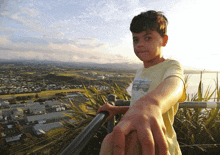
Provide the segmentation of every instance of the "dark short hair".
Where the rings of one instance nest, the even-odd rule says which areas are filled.
[[[167,34],[167,29],[168,21],[166,17],[164,16],[162,12],[158,11],[159,12],[152,10],[148,10],[150,11],[142,12],[138,15],[133,18],[130,25],[130,31],[134,33],[139,33],[143,31],[154,30],[156,30],[162,37]]]

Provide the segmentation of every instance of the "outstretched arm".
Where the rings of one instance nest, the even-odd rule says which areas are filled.
[[[162,116],[162,114],[169,110],[172,106],[176,104],[181,97],[184,89],[184,85],[181,79],[177,77],[169,77],[162,82],[156,89],[144,96],[138,100],[136,102],[127,112],[120,121],[117,126],[114,127],[113,131],[110,136],[112,147],[113,145],[113,155],[124,155],[125,151],[125,137],[132,131],[136,131],[138,139],[141,145],[143,155],[155,155],[155,150],[157,155],[165,155],[169,154],[168,150],[168,146],[165,135],[166,131]]]

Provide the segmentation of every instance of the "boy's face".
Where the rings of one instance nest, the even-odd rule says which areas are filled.
[[[150,63],[153,65],[162,62],[162,55],[161,50],[162,52],[162,47],[166,45],[168,37],[167,36],[161,37],[161,36],[158,32],[153,30],[148,30],[150,31],[143,31],[139,33],[132,33],[133,37],[133,43],[134,51],[136,55],[140,60],[144,62],[144,65],[148,63],[148,64]]]

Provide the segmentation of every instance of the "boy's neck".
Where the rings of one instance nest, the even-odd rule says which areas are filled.
[[[160,59],[156,58],[151,60],[146,62],[147,61],[142,62],[144,63],[144,68],[148,68],[155,65],[160,63],[166,60],[162,57],[158,58]]]

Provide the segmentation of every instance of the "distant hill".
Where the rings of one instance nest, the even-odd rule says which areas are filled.
[[[20,60],[22,59],[16,60],[10,60],[0,59],[0,66],[6,64],[12,64],[16,63],[29,64],[35,65],[39,64],[43,64],[58,65],[58,66],[63,65],[79,67],[81,66],[86,67],[91,67],[108,68],[131,69],[136,69],[140,68],[142,64],[132,63],[110,63],[102,64],[98,63],[82,62],[65,62],[51,61],[33,60]]]
[[[52,61],[34,60],[27,60],[23,59],[15,60],[10,60],[0,59],[0,66],[3,65],[19,63],[20,64],[33,64],[31,65],[45,64],[56,65],[61,66],[59,65],[65,66],[65,65],[69,66],[80,67],[89,67],[106,68],[110,68],[127,69],[137,69],[141,67],[142,65],[141,63],[137,64],[138,63],[110,63],[102,64],[98,63],[82,62],[66,62]],[[200,74],[201,72],[201,71],[205,73],[215,73],[220,72],[220,71],[205,70],[200,68],[186,67],[184,67],[184,74]]]

